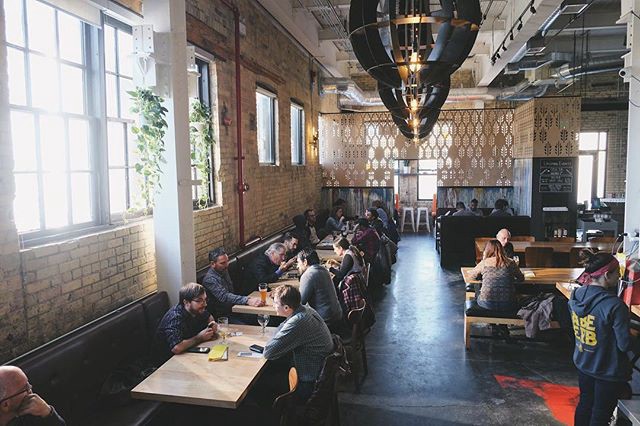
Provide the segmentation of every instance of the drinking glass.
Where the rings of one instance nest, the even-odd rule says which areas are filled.
[[[226,338],[228,334],[229,331],[228,326],[229,322],[227,317],[221,317],[217,319],[218,328],[218,332],[219,334],[222,338],[222,344],[226,343]]]
[[[270,316],[267,314],[259,314],[258,313],[257,318],[259,325],[261,325],[262,329],[262,334],[264,337],[265,332],[265,328],[268,323],[270,319]]]
[[[512,257],[513,261],[517,264],[515,265],[519,265],[519,256],[515,255]]]
[[[268,288],[268,284],[266,283],[259,283],[258,288],[259,290],[262,303],[266,304],[267,294]]]

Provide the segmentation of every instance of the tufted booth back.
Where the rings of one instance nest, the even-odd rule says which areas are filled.
[[[103,383],[116,367],[147,356],[155,327],[168,308],[168,298],[166,292],[162,292],[121,308],[83,327],[13,361],[12,364],[18,366],[24,370],[35,390],[49,403],[55,406],[62,416],[67,419],[85,417],[89,412],[97,407],[98,396]]]

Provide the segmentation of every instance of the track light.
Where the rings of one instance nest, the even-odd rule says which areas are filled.
[[[501,57],[499,53],[497,52],[496,51],[495,57],[498,59],[502,58]]]
[[[502,48],[502,50],[505,51],[507,51],[507,49],[503,43]]]
[[[534,14],[536,13],[536,10],[533,4],[533,2],[532,2],[529,10],[530,10],[531,13]]]
[[[512,42],[514,40],[514,36],[513,31],[511,32],[509,37]]]
[[[520,18],[519,23],[517,27],[517,30],[520,31],[522,29],[523,25],[522,21]]]

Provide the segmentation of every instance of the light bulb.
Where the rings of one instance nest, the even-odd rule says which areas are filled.
[[[411,111],[415,112],[416,111],[418,107],[418,102],[416,98],[412,99],[410,104],[411,110]]]
[[[411,55],[409,68],[412,72],[417,72],[420,68],[418,53],[414,51]]]

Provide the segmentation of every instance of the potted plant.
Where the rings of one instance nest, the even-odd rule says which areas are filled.
[[[215,141],[213,135],[211,124],[212,117],[210,109],[204,105],[198,100],[192,100],[190,107],[190,114],[189,118],[190,124],[190,141],[192,146],[191,155],[192,163],[197,169],[200,182],[199,187],[198,208],[202,209],[208,207],[209,203],[209,190],[211,170],[210,158],[212,145]]]

